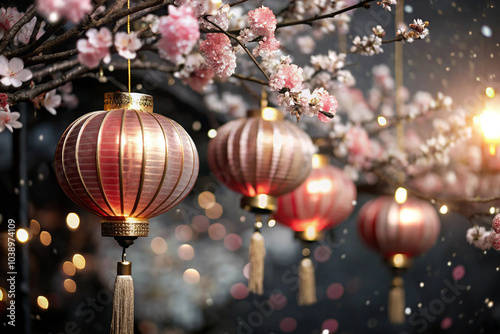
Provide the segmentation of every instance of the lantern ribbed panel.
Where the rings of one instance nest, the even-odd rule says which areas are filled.
[[[190,192],[197,178],[199,164],[197,150],[191,138],[179,124],[161,115],[123,109],[93,112],[83,116],[70,125],[61,138],[55,154],[55,169],[58,180],[63,190],[71,199],[84,208],[102,217],[117,217],[148,218],[156,216],[170,209],[177,204]]]
[[[295,125],[285,121],[269,121],[256,117],[240,119],[229,122],[218,129],[217,136],[209,142],[208,151],[208,160],[210,168],[216,177],[229,188],[246,196],[252,197],[261,194],[273,196],[279,196],[293,190],[303,182],[310,172],[311,160],[314,148],[311,140],[307,134]]]
[[[392,196],[384,196],[372,200],[366,203],[360,211],[358,218],[358,230],[361,237],[367,244],[381,253],[386,257],[399,253],[407,255],[411,257],[424,253],[434,245],[440,233],[440,220],[433,206],[425,201],[413,198],[408,198],[406,202],[402,204],[398,204]]]
[[[313,169],[307,179],[295,190],[278,198],[278,209],[274,217],[278,222],[287,226],[296,231],[301,232],[312,226],[318,231],[334,227],[349,217],[352,212],[354,207],[352,203],[356,198],[356,188],[354,184],[345,174],[342,170],[333,166],[324,166],[319,168]]]

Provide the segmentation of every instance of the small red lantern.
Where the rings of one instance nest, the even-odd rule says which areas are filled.
[[[405,304],[404,297],[404,282],[400,276],[402,272],[410,266],[410,259],[427,251],[435,244],[440,232],[440,220],[433,206],[428,202],[414,198],[409,198],[400,205],[392,196],[383,196],[367,202],[361,209],[358,218],[358,230],[361,237],[368,245],[379,252],[394,270],[395,277],[392,282],[389,296],[388,309],[389,320],[393,323],[399,324],[404,322],[405,318],[404,313]]]
[[[101,216],[101,231],[103,236],[113,236],[123,248],[122,261],[118,262],[117,277],[115,282],[111,328],[111,333],[132,334],[134,326],[133,308],[134,302],[131,263],[127,261],[125,251],[137,237],[147,236],[149,231],[148,218],[156,216],[174,207],[192,190],[198,174],[199,160],[196,148],[192,140],[183,128],[172,120],[158,114],[154,114],[152,96],[134,93],[106,93],[105,98],[105,111],[91,112],[79,118],[68,127],[58,143],[55,155],[55,170],[58,181],[64,191],[73,201],[92,213]]]
[[[263,238],[259,231],[262,226],[260,215],[274,212],[276,208],[276,198],[297,188],[307,177],[311,169],[310,163],[314,148],[311,139],[303,130],[291,123],[283,120],[278,110],[266,107],[258,111],[251,111],[248,118],[234,120],[225,124],[217,130],[217,136],[210,141],[208,147],[208,160],[210,168],[216,178],[229,188],[245,196],[241,199],[241,207],[257,214],[255,226],[256,230],[250,244],[250,256],[251,270],[249,282],[249,290],[260,295],[263,291],[263,271],[265,251]]]
[[[298,301],[299,305],[310,305],[316,303],[316,292],[313,263],[309,258],[309,243],[323,238],[322,231],[333,228],[348,218],[354,208],[353,203],[356,199],[357,192],[354,184],[341,169],[328,164],[328,156],[315,154],[312,160],[312,171],[306,180],[295,190],[278,198],[278,209],[274,216],[276,221],[294,230],[297,238],[303,240],[307,245],[302,252],[304,256],[299,268],[299,290]]]

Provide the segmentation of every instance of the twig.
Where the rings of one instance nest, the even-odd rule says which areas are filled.
[[[390,40],[386,40],[382,41],[382,44],[386,44],[394,42],[399,42],[404,40],[403,36],[398,36],[395,38]]]
[[[64,59],[68,59],[67,58],[78,54],[78,50],[76,49],[73,49],[69,50],[52,54],[44,55],[34,56],[25,60],[25,65],[35,65],[35,64],[51,62]]]
[[[33,74],[33,80],[38,81],[39,81],[46,76],[49,75],[62,71],[66,71],[70,69],[79,64],[78,60],[76,59],[72,59],[74,60],[70,60],[53,64],[53,65],[45,67],[38,71],[34,71]]]
[[[213,22],[209,20],[207,16],[203,18],[208,22],[215,26],[221,32],[231,39],[235,40],[244,50],[248,55],[256,66],[261,71],[268,81],[270,81],[270,79],[258,62],[252,54],[244,44],[235,36],[229,33],[220,27],[220,26]]]
[[[0,41],[0,52],[2,52],[8,44],[15,36],[26,23],[30,22],[35,15],[36,6],[32,5],[27,11],[24,16],[21,17],[4,35]]]
[[[234,72],[232,76],[239,79],[253,82],[258,83],[264,85],[268,85],[268,82],[258,79],[259,78],[250,77],[235,73]],[[259,100],[260,102],[260,99]]]

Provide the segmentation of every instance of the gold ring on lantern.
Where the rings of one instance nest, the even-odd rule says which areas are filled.
[[[401,270],[408,269],[411,265],[411,260],[408,256],[404,254],[399,253],[391,256],[386,259],[387,264],[392,268]]]
[[[251,197],[246,196],[242,197],[240,204],[242,208],[248,211],[256,213],[266,214],[271,213],[276,211],[277,207],[277,200],[275,197],[264,194],[259,194],[259,195]]]
[[[104,110],[108,111],[112,110],[121,109],[125,109],[139,111],[144,112],[153,113],[153,97],[147,94],[135,93],[114,92],[105,93],[104,104]]]
[[[294,237],[301,240],[309,242],[316,241],[320,241],[324,239],[324,232],[322,231],[318,231],[315,229],[311,229],[309,230],[301,231],[297,231],[294,233]]]
[[[284,116],[278,109],[270,107],[263,107],[265,108],[257,109],[252,109],[247,111],[247,117],[258,117],[264,119],[262,120],[272,121],[283,120]]]
[[[123,217],[124,218],[117,217],[115,220],[110,217],[101,220],[101,236],[118,237],[147,237],[149,232],[149,223],[148,219],[143,218],[139,218]]]

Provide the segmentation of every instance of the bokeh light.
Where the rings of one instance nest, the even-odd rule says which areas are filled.
[[[84,269],[86,265],[86,261],[83,255],[79,254],[74,254],[72,261],[76,268],[82,270],[80,269]]]
[[[272,293],[269,298],[269,306],[275,310],[280,310],[286,307],[287,303],[287,297],[284,295],[280,293]]]
[[[71,229],[76,229],[79,227],[80,221],[80,217],[75,213],[72,212],[68,214],[66,218],[66,222],[67,226]]]
[[[187,225],[181,224],[183,225],[178,225],[175,229],[175,235],[178,240],[181,241],[185,242],[191,240],[193,232],[191,228]]]
[[[239,300],[245,299],[249,294],[249,293],[248,289],[246,285],[242,283],[234,283],[230,288],[230,293],[233,298]]]
[[[62,266],[62,269],[65,274],[69,276],[74,276],[76,272],[76,268],[74,264],[73,263],[69,261],[65,261]]]
[[[37,299],[37,305],[42,309],[48,309],[49,305],[49,301],[48,300],[45,296],[38,296]]]
[[[187,269],[183,274],[183,278],[186,283],[191,284],[195,284],[199,283],[200,279],[200,275],[198,271],[196,269],[190,268],[191,269]]]
[[[51,244],[52,238],[49,232],[45,231],[42,231],[40,234],[40,239],[41,243],[45,246],[47,246]]]
[[[250,269],[250,263],[247,263],[243,268],[243,274],[246,279],[249,279]]]
[[[328,319],[324,321],[322,325],[322,329],[325,330],[325,329],[329,331],[329,333],[335,333],[338,329],[339,325],[337,320],[333,319]]]
[[[66,291],[72,293],[76,292],[77,286],[74,280],[70,279],[66,279],[63,284]]]
[[[201,233],[205,232],[208,230],[210,223],[209,219],[206,216],[202,215],[197,215],[191,220],[192,227],[196,232]]]
[[[216,199],[214,194],[208,191],[204,191],[198,195],[198,203],[200,206],[200,207],[205,209],[209,208],[214,204]]]
[[[205,209],[205,213],[208,218],[213,219],[218,219],[222,216],[223,212],[223,208],[220,204],[215,202],[209,208]]]
[[[297,322],[294,318],[290,317],[285,317],[287,318],[282,319],[279,324],[279,328],[280,328],[282,332],[289,333],[295,331],[295,330],[297,327]]]
[[[226,234],[226,231],[225,226],[219,223],[213,223],[208,229],[208,233],[211,239],[212,238],[214,240],[220,240],[224,238]]]
[[[16,236],[18,241],[22,243],[25,243],[29,238],[29,234],[27,230],[23,228],[19,228],[16,232]]]
[[[167,252],[168,246],[166,240],[161,237],[155,237],[151,242],[151,248],[154,253],[158,255],[164,254]]]
[[[178,251],[177,252],[180,259],[185,260],[192,260],[195,255],[195,251],[193,247],[191,245],[187,244],[183,244],[178,247]]]
[[[330,258],[332,254],[332,250],[330,247],[323,245],[316,247],[314,251],[314,257],[316,261],[321,262],[325,262]]]
[[[446,330],[450,328],[452,326],[453,322],[453,321],[451,317],[445,317],[441,322],[440,327],[441,325],[441,329]]]
[[[341,298],[342,297],[344,293],[344,289],[341,283],[333,283],[329,285],[327,289],[327,297],[332,300],[336,300]]]
[[[207,136],[212,139],[216,137],[217,135],[217,130],[213,129],[211,129],[207,132]]]
[[[33,235],[38,235],[40,232],[40,225],[38,221],[34,219],[33,218],[30,222],[30,230]]]
[[[224,239],[224,245],[228,250],[232,251],[236,251],[241,248],[242,244],[242,240],[240,236],[236,234],[232,233],[229,233]]]
[[[457,281],[461,279],[465,276],[465,267],[462,265],[458,265],[452,269],[452,275],[453,279]]]

